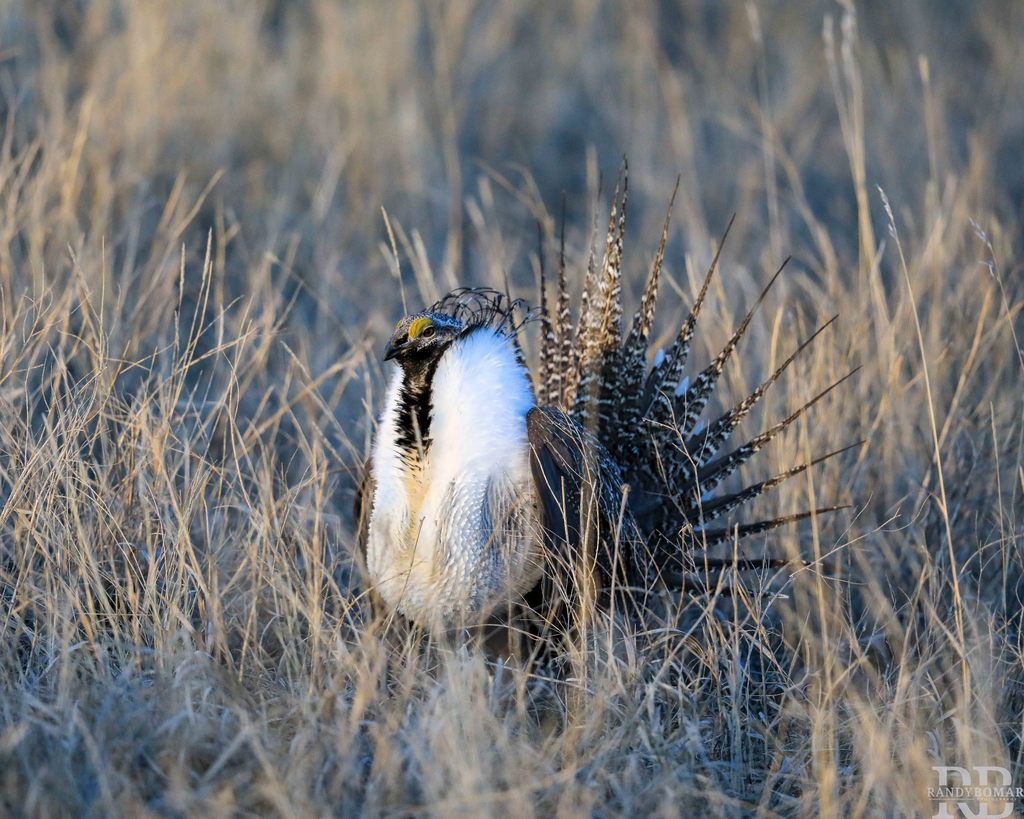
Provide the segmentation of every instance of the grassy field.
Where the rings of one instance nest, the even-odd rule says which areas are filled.
[[[1003,766],[1024,787],[1024,341],[1021,219],[1024,182],[1024,6],[1015,2],[597,2],[274,2],[7,0],[0,10],[0,814],[13,816],[638,815],[931,816],[935,766]],[[427,646],[411,629],[369,613],[355,553],[351,508],[355,469],[367,452],[385,375],[380,353],[394,320],[457,284],[498,284],[535,301],[539,222],[556,235],[565,196],[567,255],[578,282],[595,213],[603,213],[624,154],[629,159],[631,200],[626,253],[627,305],[635,304],[677,175],[680,181],[658,328],[670,338],[732,213],[737,214],[694,357],[702,367],[785,256],[794,258],[725,375],[724,403],[761,379],[816,324],[837,312],[841,319],[744,426],[752,434],[858,364],[862,369],[747,468],[753,478],[862,438],[866,443],[785,485],[758,509],[772,514],[843,501],[852,509],[746,543],[745,550],[828,558],[830,570],[747,578],[732,598],[690,600],[687,632],[593,656],[584,673],[539,700],[528,671],[471,650]]]

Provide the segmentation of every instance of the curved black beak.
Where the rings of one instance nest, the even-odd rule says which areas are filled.
[[[384,350],[383,361],[388,361],[397,357],[401,348],[401,344],[393,344],[394,340],[392,339],[388,341],[388,342]]]

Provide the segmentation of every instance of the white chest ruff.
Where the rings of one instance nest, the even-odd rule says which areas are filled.
[[[433,378],[429,449],[418,467],[411,465],[396,445],[401,372],[392,379],[374,451],[375,494],[367,544],[367,566],[377,591],[388,605],[426,626],[473,621],[495,605],[530,590],[541,574],[535,493],[529,463],[526,415],[535,404],[527,372],[517,361],[509,341],[490,330],[480,328],[454,344],[443,354]]]

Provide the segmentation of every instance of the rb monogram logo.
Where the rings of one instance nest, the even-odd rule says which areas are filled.
[[[1024,798],[1024,788],[1012,787],[1009,769],[997,766],[976,766],[971,769],[955,766],[932,766],[938,774],[938,787],[928,789],[930,799],[940,802],[932,819],[955,819],[960,816],[969,819],[1006,819],[1014,812],[1014,799]],[[951,803],[956,807],[951,812]]]

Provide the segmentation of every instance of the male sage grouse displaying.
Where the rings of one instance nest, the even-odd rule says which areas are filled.
[[[726,517],[738,507],[836,452],[728,494],[714,495],[715,488],[840,381],[740,447],[722,452],[731,434],[773,382],[831,321],[806,340],[751,394],[710,423],[698,423],[719,378],[771,282],[720,352],[691,382],[682,378],[694,329],[718,260],[717,254],[689,314],[669,349],[648,365],[648,348],[668,228],[668,220],[638,309],[624,333],[619,273],[626,203],[615,195],[601,264],[591,255],[575,327],[572,322],[563,253],[554,308],[549,311],[541,279],[539,369],[531,375],[519,345],[522,304],[491,290],[458,289],[425,310],[401,319],[386,347],[383,359],[396,361],[367,474],[356,501],[369,578],[387,607],[434,631],[481,622],[498,606],[527,600],[549,610],[568,599],[593,603],[611,599],[615,589],[648,590],[688,575],[696,552],[722,541],[754,534],[809,516],[812,512],[738,524]]]

